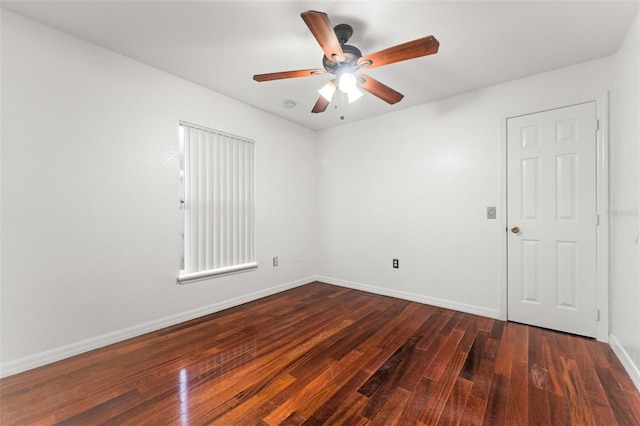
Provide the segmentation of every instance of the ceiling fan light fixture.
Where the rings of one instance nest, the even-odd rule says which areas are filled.
[[[318,89],[318,93],[324,97],[330,103],[337,89],[335,83],[334,85],[333,81],[328,81],[319,91]]]
[[[339,76],[338,83],[338,87],[342,92],[347,94],[349,103],[352,103],[359,99],[364,94],[360,91],[357,86],[358,82],[357,77],[349,72],[344,72]]]
[[[349,104],[353,103],[361,97],[363,96],[363,93],[356,87],[355,87],[348,92],[347,91],[348,100]]]
[[[355,89],[357,91],[357,81],[356,77],[352,74],[348,72],[345,72],[340,75],[338,82],[338,86],[341,91],[348,94]]]

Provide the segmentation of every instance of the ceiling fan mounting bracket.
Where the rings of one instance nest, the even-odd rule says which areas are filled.
[[[350,25],[346,24],[339,24],[334,27],[334,31],[339,42],[342,45],[346,44],[347,42],[353,34],[353,29]]]

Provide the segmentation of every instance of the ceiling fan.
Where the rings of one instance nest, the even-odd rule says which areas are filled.
[[[357,88],[362,89],[391,104],[398,102],[405,96],[395,90],[364,74],[356,74],[362,69],[366,70],[397,62],[403,61],[437,53],[439,46],[438,40],[432,35],[388,48],[375,53],[363,56],[361,52],[357,47],[346,44],[353,33],[352,27],[345,24],[340,24],[333,28],[326,13],[315,11],[307,11],[300,14],[302,18],[318,42],[324,53],[323,62],[324,69],[307,69],[254,75],[253,79],[258,82],[318,75],[329,73],[336,76],[319,91],[320,95],[311,112],[316,113],[324,112],[338,89],[342,92],[347,94],[349,103],[353,102],[363,94]]]

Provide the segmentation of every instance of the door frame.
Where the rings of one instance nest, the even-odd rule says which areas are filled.
[[[599,219],[599,224],[596,228],[596,302],[599,315],[597,322],[597,341],[608,342],[609,338],[609,190],[609,90],[603,93],[590,93],[570,98],[560,99],[514,111],[501,117],[500,127],[501,131],[501,204],[500,211],[504,212],[502,219],[501,256],[501,291],[500,320],[507,320],[508,314],[507,243],[507,182],[507,120],[516,117],[595,101],[597,119],[599,124],[596,136],[596,208]]]

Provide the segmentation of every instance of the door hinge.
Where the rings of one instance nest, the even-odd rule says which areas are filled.
[[[600,130],[600,120],[598,119],[596,119],[596,126],[595,130],[598,131]]]
[[[600,309],[596,309],[596,321],[600,321]]]
[[[600,226],[600,215],[598,214],[596,214],[596,226]]]

